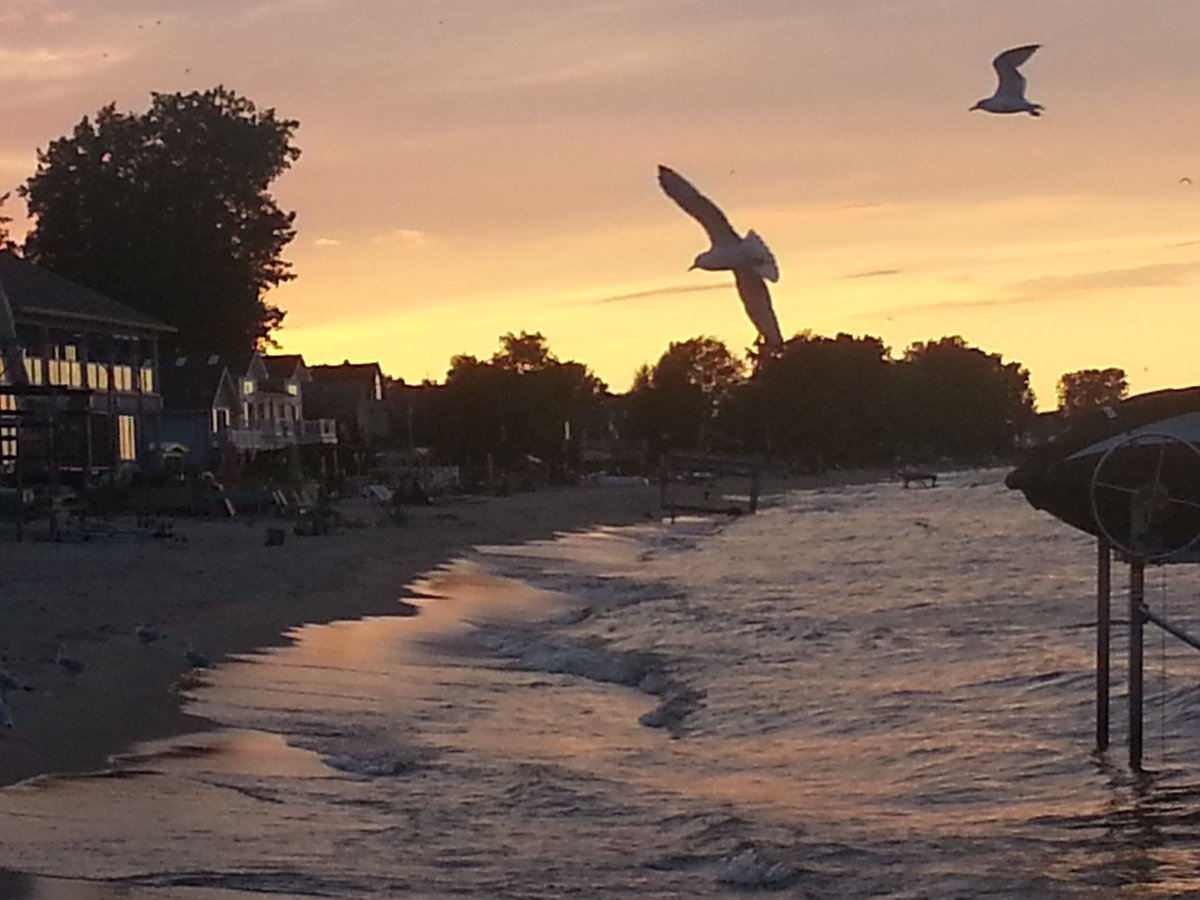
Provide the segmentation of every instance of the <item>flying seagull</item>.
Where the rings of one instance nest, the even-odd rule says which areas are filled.
[[[777,264],[770,250],[760,236],[751,229],[743,238],[733,228],[723,212],[683,177],[668,167],[659,165],[658,181],[665,193],[704,228],[712,244],[710,249],[697,255],[691,267],[712,271],[729,270],[733,271],[740,298],[749,317],[761,336],[767,350],[781,349],[783,341],[765,279],[775,282],[779,276]]]
[[[1026,80],[1018,68],[1027,61],[1041,45],[1032,44],[1006,50],[995,57],[993,65],[998,77],[998,87],[992,96],[979,101],[970,110],[981,109],[988,112],[1003,114],[1026,112],[1033,116],[1040,116],[1044,107],[1039,104],[1028,101],[1025,96]]]

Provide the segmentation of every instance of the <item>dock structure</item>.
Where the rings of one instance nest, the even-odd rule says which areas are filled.
[[[700,454],[669,453],[662,456],[659,478],[661,513],[673,519],[682,513],[739,515],[756,512],[761,488],[761,465],[758,459]]]

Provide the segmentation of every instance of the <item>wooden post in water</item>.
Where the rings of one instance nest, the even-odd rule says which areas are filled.
[[[1097,540],[1097,620],[1096,643],[1096,744],[1098,752],[1106,750],[1109,745],[1109,727],[1111,594],[1111,544],[1104,536]]]
[[[1144,560],[1136,557],[1130,563],[1128,674],[1129,748],[1129,763],[1132,770],[1141,771],[1143,740],[1143,634],[1145,618],[1144,613]]]

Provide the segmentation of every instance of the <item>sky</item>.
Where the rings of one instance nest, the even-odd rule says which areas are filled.
[[[657,164],[674,167],[725,210],[735,228],[760,232],[777,256],[782,277],[771,289],[782,332],[878,336],[899,356],[909,344],[952,335],[1028,368],[1040,408],[1054,408],[1056,382],[1065,371],[1120,366],[1133,393],[1200,382],[1200,115],[1200,3],[1188,0],[565,0],[6,0],[0,14],[0,194],[34,172],[37,151],[107,103],[140,114],[156,92],[204,90],[219,84],[296,121],[300,159],[270,189],[282,207],[296,212],[297,237],[283,252],[298,277],[266,297],[288,313],[277,340],[311,364],[375,360],[394,378],[442,381],[454,354],[490,357],[504,332],[540,331],[557,357],[584,362],[615,391],[627,390],[638,366],[656,361],[672,342],[709,334],[741,353],[755,338],[729,274],[686,270],[708,239],[655,184]],[[1030,98],[1047,108],[1040,118],[967,111],[996,87],[990,61],[1001,49],[1029,43],[1043,46],[1024,66]],[[23,206],[16,196],[4,207],[22,229]]]

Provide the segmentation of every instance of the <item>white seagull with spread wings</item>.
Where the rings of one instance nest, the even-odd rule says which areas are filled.
[[[776,350],[782,347],[783,341],[765,279],[775,282],[779,276],[777,264],[771,252],[761,237],[751,229],[744,238],[736,232],[723,212],[688,181],[672,169],[659,165],[658,180],[664,192],[686,212],[698,221],[707,233],[712,245],[710,249],[697,255],[691,267],[714,271],[733,270],[737,288],[746,312],[761,336],[767,349]]]
[[[1040,116],[1044,106],[1028,101],[1025,96],[1026,80],[1018,68],[1027,61],[1041,45],[1032,44],[1006,50],[994,58],[993,65],[998,77],[998,87],[993,95],[978,102],[971,109],[981,109],[988,112],[1004,114],[1026,112],[1033,116]]]

